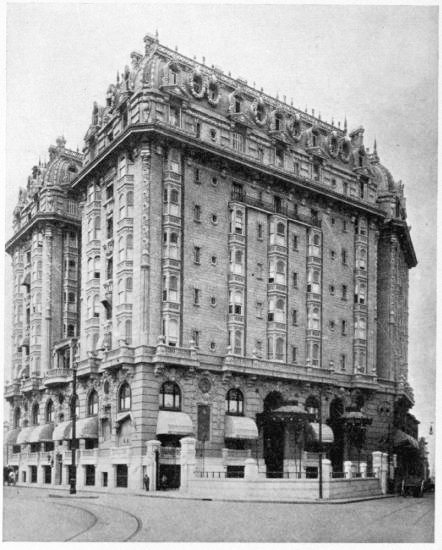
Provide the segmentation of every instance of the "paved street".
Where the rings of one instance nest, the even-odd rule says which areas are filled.
[[[399,497],[345,504],[287,504],[202,501],[132,495],[123,493],[99,494],[71,497],[67,493],[44,489],[4,487],[4,508],[3,541],[175,541],[302,542],[432,542],[434,526],[434,496],[426,494],[423,499]],[[50,494],[63,498],[52,498]]]

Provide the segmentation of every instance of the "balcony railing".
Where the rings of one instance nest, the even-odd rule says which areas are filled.
[[[243,192],[236,191],[232,191],[231,200],[243,203],[253,207],[267,211],[267,212],[281,214],[295,220],[311,225],[319,227],[321,226],[321,221],[315,216],[308,216],[300,214],[296,211],[296,209],[290,206],[278,204],[252,197]]]
[[[181,448],[179,447],[160,447],[159,450],[159,454],[160,458],[173,459],[179,459],[181,455]]]

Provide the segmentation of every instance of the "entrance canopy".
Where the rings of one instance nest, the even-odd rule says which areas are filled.
[[[226,415],[225,418],[225,438],[236,439],[258,439],[258,429],[254,420],[250,418],[246,417]]]
[[[321,436],[322,443],[333,443],[334,437],[332,429],[327,424],[321,424],[321,432],[322,438]],[[320,424],[318,423],[312,422],[308,425],[310,425],[311,431],[316,441],[319,441],[319,432]]]
[[[54,428],[54,423],[49,423],[47,424],[41,425],[34,427],[28,439],[29,443],[47,442],[53,440],[52,436]]]
[[[76,421],[76,439],[98,439],[98,418],[96,415],[91,417],[84,418]],[[69,431],[69,439],[72,439],[72,422]]]
[[[173,411],[159,411],[158,417],[156,435],[179,435],[183,436],[193,434],[194,432],[191,418],[185,413]]]
[[[65,439],[69,439],[70,430],[72,421],[66,421],[57,425],[54,430],[52,435],[52,439],[55,441],[63,440]]]
[[[416,439],[410,435],[398,429],[395,431],[394,438],[394,447],[400,447],[404,446],[411,447],[418,449],[419,447],[418,443]]]
[[[16,442],[16,444],[24,444],[29,442],[29,437],[34,428],[32,425],[31,427],[27,427],[22,429],[18,435]]]
[[[15,445],[19,434],[20,432],[20,428],[15,428],[15,429],[8,431],[5,436],[5,445]]]

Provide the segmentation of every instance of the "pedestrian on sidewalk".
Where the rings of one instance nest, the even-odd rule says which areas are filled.
[[[162,490],[166,490],[167,488],[167,484],[168,480],[166,474],[163,474],[161,478],[161,488]]]
[[[149,491],[149,484],[150,482],[149,477],[146,472],[143,478],[143,484],[146,491]]]
[[[16,478],[15,473],[12,469],[11,472],[9,474],[9,484],[12,484],[14,487],[16,483]]]

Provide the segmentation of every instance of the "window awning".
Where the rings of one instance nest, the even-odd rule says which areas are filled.
[[[67,439],[69,438],[69,435],[72,421],[66,421],[61,423],[56,426],[53,432],[52,438],[55,442],[56,441]]]
[[[225,438],[234,439],[258,439],[258,429],[256,424],[254,420],[248,417],[225,415]]]
[[[333,443],[334,439],[333,431],[332,431],[331,427],[323,423],[321,426],[322,435],[322,443]],[[319,430],[320,424],[312,421],[309,425],[316,441],[319,441]]]
[[[76,424],[76,439],[98,439],[98,416],[93,416],[81,419],[77,419]],[[73,438],[72,437],[72,421],[71,426],[69,430],[69,439]]]
[[[397,429],[395,432],[394,437],[394,447],[406,446],[410,447],[410,446],[415,448],[418,449],[419,445],[416,439],[410,435],[406,433],[401,430]]]
[[[15,445],[19,434],[20,432],[20,428],[16,428],[12,430],[11,430],[6,433],[5,438],[4,440],[6,445]]]
[[[31,280],[31,276],[29,271],[23,278],[21,284],[23,286],[30,286]]]
[[[32,425],[31,427],[27,427],[22,429],[18,435],[17,439],[16,444],[24,444],[29,442],[29,437],[34,428]]]
[[[194,433],[192,421],[189,415],[181,412],[167,411],[159,411],[158,417],[156,435],[189,435]]]
[[[116,418],[116,422],[119,423],[121,423],[128,419],[132,421],[132,415],[130,411],[125,411],[117,414]]]
[[[29,443],[35,443],[49,441],[53,441],[52,434],[53,436],[54,424],[49,422],[48,424],[40,425],[33,428],[28,440]]]

